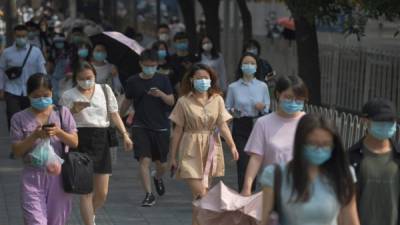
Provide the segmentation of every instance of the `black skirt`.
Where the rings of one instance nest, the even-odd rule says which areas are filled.
[[[99,174],[111,174],[112,172],[111,160],[111,156],[109,148],[107,128],[78,128],[78,137],[79,143],[77,151],[82,152],[88,154],[91,158],[93,162],[94,169],[94,173]]]

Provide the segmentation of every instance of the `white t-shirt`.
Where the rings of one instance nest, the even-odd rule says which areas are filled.
[[[106,88],[108,95],[108,99],[109,104],[106,108],[106,101],[102,86],[96,83],[93,95],[90,100],[80,92],[77,87],[71,89],[65,92],[61,97],[60,104],[71,109],[73,106],[74,102],[89,102],[90,106],[84,109],[80,112],[73,115],[76,122],[78,128],[85,127],[98,127],[102,128],[109,127],[110,123],[108,113],[113,113],[118,112],[118,104],[116,98],[111,89],[107,84]]]

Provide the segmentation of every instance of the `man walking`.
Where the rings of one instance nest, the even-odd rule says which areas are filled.
[[[126,97],[121,108],[121,114],[124,114],[128,107],[133,104],[135,112],[134,121],[132,127],[132,135],[134,143],[134,154],[140,165],[140,170],[141,180],[146,193],[145,198],[142,203],[142,207],[149,207],[155,205],[155,197],[152,192],[150,170],[150,165],[152,161],[156,163],[156,173],[153,179],[157,193],[161,196],[165,193],[165,189],[162,178],[165,171],[169,147],[169,124],[168,115],[170,108],[174,103],[173,91],[168,77],[162,75],[156,74],[157,69],[158,57],[157,52],[150,50],[146,50],[141,53],[140,60],[140,64],[143,72],[128,79],[125,89]]]
[[[26,26],[22,25],[17,25],[14,29],[14,33],[15,41],[13,45],[4,50],[0,57],[0,99],[5,100],[6,106],[6,111],[8,126],[9,128],[11,118],[14,114],[30,106],[29,98],[27,96],[26,83],[30,76],[36,73],[42,73],[46,75],[45,60],[41,52],[38,48],[28,44],[27,39],[28,32]]]

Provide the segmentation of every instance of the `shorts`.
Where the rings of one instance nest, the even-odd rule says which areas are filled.
[[[108,136],[108,128],[78,128],[78,137],[79,143],[77,151],[87,153],[93,161],[94,171],[95,174],[112,174],[111,154],[109,149]]]
[[[164,164],[167,160],[169,150],[169,146],[170,138],[169,131],[157,131],[145,128],[133,127],[132,130],[132,134],[134,145],[134,156],[138,161],[142,158],[150,158],[154,161],[159,161]]]

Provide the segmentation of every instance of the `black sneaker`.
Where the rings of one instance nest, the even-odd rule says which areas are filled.
[[[145,198],[142,203],[142,207],[149,207],[153,206],[156,202],[155,197],[152,193],[147,193]]]
[[[161,196],[165,194],[165,186],[164,186],[162,178],[158,179],[155,177],[153,177],[155,187],[157,192],[159,196]]]

